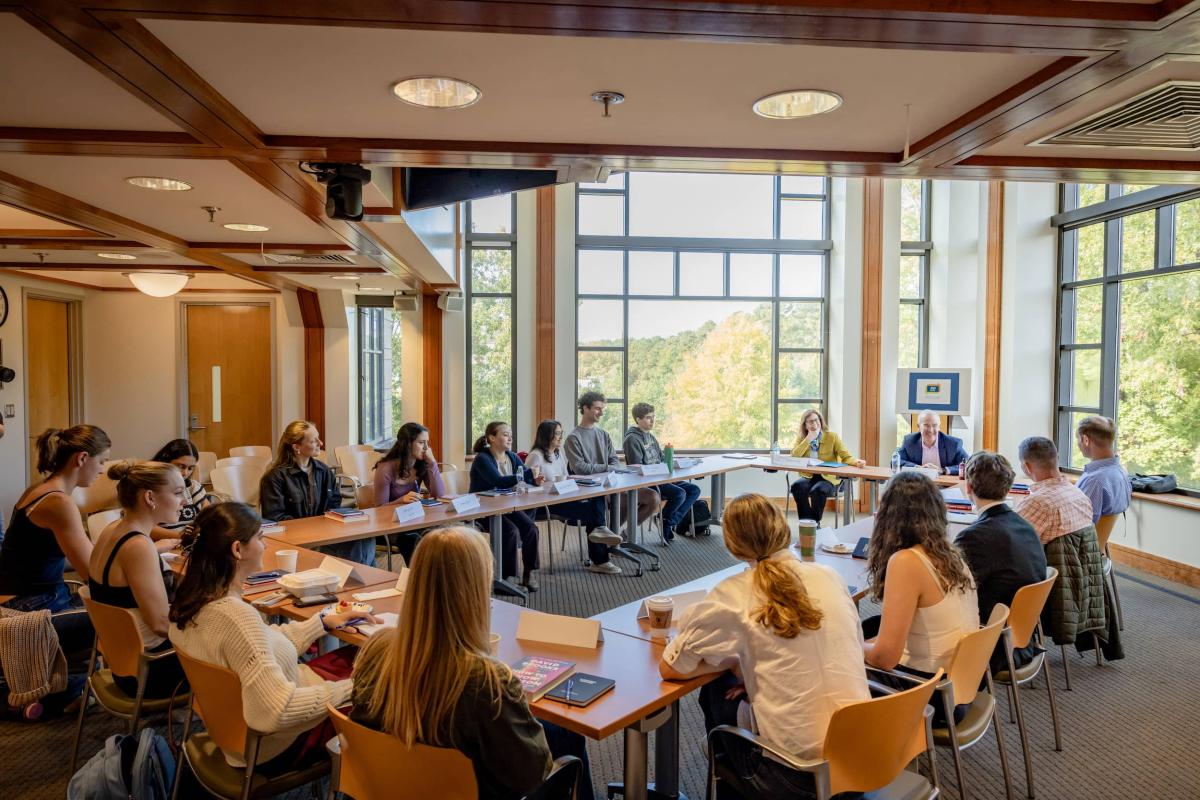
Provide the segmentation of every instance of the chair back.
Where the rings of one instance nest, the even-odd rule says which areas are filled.
[[[256,464],[217,467],[212,472],[212,483],[214,492],[224,495],[232,500],[245,503],[252,506],[259,506],[260,485],[263,473]]]
[[[970,704],[975,700],[980,684],[1009,616],[1009,608],[1001,603],[993,607],[990,617],[985,626],[962,637],[959,642],[947,668],[947,677],[953,684],[955,705]]]
[[[455,496],[465,494],[469,492],[470,478],[470,474],[466,471],[455,470],[442,475],[448,495]]]
[[[457,465],[449,462],[438,462],[438,466],[439,470],[443,475],[449,472],[458,471]]]
[[[135,678],[139,672],[139,658],[144,650],[144,641],[134,615],[136,611],[110,605],[93,600],[85,587],[80,593],[89,617],[96,632],[100,650],[115,675]]]
[[[355,493],[356,507],[363,510],[371,508],[375,506],[375,493],[373,485],[370,484],[357,487]]]
[[[1101,516],[1095,524],[1095,527],[1099,548],[1102,553],[1107,553],[1107,545],[1113,531],[1118,515],[1112,514]]]
[[[197,467],[195,473],[195,480],[203,485],[210,485],[211,481],[211,470],[216,467],[217,456],[215,452],[209,451],[198,451]]]
[[[353,445],[345,445],[336,447],[334,451],[335,459],[338,465],[343,472],[347,472],[349,468],[349,460],[351,452],[360,451],[365,452],[374,450],[373,446],[368,444],[357,444]]]
[[[273,455],[271,447],[267,446],[239,446],[230,448],[229,453],[230,457],[246,457],[262,459],[270,461]]]
[[[374,477],[374,468],[378,461],[382,458],[381,454],[369,448],[365,450],[360,449],[343,452],[344,448],[338,448],[338,461],[342,474],[353,477],[361,485],[369,485],[373,483]]]
[[[215,468],[222,468],[234,466],[246,466],[257,469],[260,475],[266,472],[271,462],[267,459],[247,456],[236,456],[227,458],[219,459],[215,462]]]
[[[869,792],[887,785],[920,753],[928,749],[923,711],[944,673],[939,669],[934,677],[920,685],[908,690],[843,706],[834,712],[827,730],[822,756],[829,764],[831,795],[850,791]]]
[[[205,724],[209,736],[223,751],[244,756],[249,730],[244,718],[240,680],[236,674],[229,669],[192,658],[181,649],[176,648],[176,653],[191,688],[194,708]]]
[[[97,541],[100,535],[106,526],[112,522],[122,517],[123,513],[123,509],[117,508],[98,512],[91,514],[87,517],[87,528],[89,537],[93,544]]]
[[[120,505],[117,495],[117,482],[109,478],[106,473],[101,473],[90,486],[74,488],[71,496],[85,518],[96,512],[116,508]],[[120,459],[109,459],[112,461]]]
[[[479,795],[471,761],[460,750],[417,744],[408,749],[393,735],[371,729],[351,720],[332,706],[326,706],[339,737],[341,757],[337,790],[358,800],[414,800],[435,797],[445,800],[475,800]]]
[[[1014,648],[1020,649],[1028,646],[1039,621],[1044,607],[1058,577],[1058,571],[1051,566],[1047,571],[1047,578],[1043,581],[1021,587],[1016,593],[1013,599],[1008,622],[1012,632],[1012,644]]]

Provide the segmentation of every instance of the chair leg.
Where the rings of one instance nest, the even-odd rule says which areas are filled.
[[[91,679],[94,674],[98,652],[98,636],[95,638],[89,661],[83,692],[80,698],[80,708],[72,751],[69,774],[73,776],[77,765],[78,750],[80,745],[83,723],[91,690]]]
[[[180,752],[176,767],[176,771],[171,794],[171,800],[177,800],[182,776],[185,769],[191,769],[187,759],[186,750],[186,744],[190,729],[194,704],[194,694],[188,704],[188,711],[180,741]]]
[[[1096,663],[1099,668],[1104,665],[1103,657],[1102,657],[1100,641],[1097,634],[1093,631],[1092,635],[1093,643],[1095,651]]]
[[[1123,610],[1120,602],[1117,585],[1117,574],[1115,570],[1115,564],[1110,560],[1110,571],[1109,575],[1113,594],[1114,606],[1117,618],[1118,630],[1124,631],[1123,616]]]
[[[1061,650],[1062,660],[1064,668],[1066,688],[1067,691],[1073,691],[1071,680],[1071,673],[1068,656],[1065,645],[1061,645]]]
[[[1055,750],[1061,753],[1062,749],[1060,725],[1055,696],[1054,695],[1052,676],[1050,670],[1050,660],[1047,653],[1044,658],[1043,663],[1043,667],[1046,673],[1046,681],[1055,739]]]
[[[1020,702],[1020,688],[1017,682],[1015,664],[1011,647],[1006,649],[1007,665],[1011,683],[1013,704],[1017,720],[1019,734],[1022,746],[1027,782],[1027,795],[1030,800],[1034,799],[1034,780],[1031,751],[1028,735]]]
[[[1012,683],[1006,684],[1009,715],[1009,720],[1010,724],[1016,722],[1015,711],[1014,689]]]
[[[1003,738],[1003,731],[999,722],[998,705],[990,669],[986,673],[988,689],[993,699],[993,717],[992,721],[993,733],[996,739],[1005,784],[1006,800],[1013,800],[1011,775]]]
[[[953,706],[945,691],[939,689],[944,712],[946,716],[947,726],[950,742],[950,748],[954,763],[959,790],[960,800],[970,800],[965,782],[961,751],[958,742],[956,726],[954,721]]]

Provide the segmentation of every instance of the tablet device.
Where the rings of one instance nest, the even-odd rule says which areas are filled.
[[[861,537],[856,545],[852,554],[852,558],[867,559],[867,551],[870,539],[867,537]]]
[[[546,693],[544,697],[549,698],[575,706],[586,706],[611,689],[616,684],[613,679],[582,673],[575,673]]]

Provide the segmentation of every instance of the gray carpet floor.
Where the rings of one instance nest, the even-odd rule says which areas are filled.
[[[1195,687],[1200,686],[1200,591],[1125,568],[1120,571],[1119,590],[1125,614],[1125,659],[1097,668],[1094,658],[1072,655],[1073,692],[1065,691],[1061,654],[1055,649],[1051,658],[1062,725],[1064,750],[1056,753],[1044,683],[1022,695],[1032,738],[1037,798],[1200,798],[1200,771],[1195,754],[1200,737],[1200,706]],[[662,552],[662,569],[635,577],[624,561],[622,576],[593,575],[582,569],[574,533],[568,534],[565,552],[559,550],[562,528],[555,525],[554,574],[543,560],[542,589],[531,597],[530,608],[586,617],[734,564],[718,536],[677,540]],[[0,799],[36,800],[65,797],[74,719],[59,719],[34,723],[0,721]],[[699,747],[703,734],[702,719],[694,696],[682,702],[681,789],[694,800],[705,796],[706,762]],[[972,798],[1003,798],[1004,793],[995,740],[991,734],[964,754],[968,785]],[[622,737],[588,743],[598,798],[603,798],[604,783],[622,777]],[[1023,797],[1025,777],[1016,725],[1006,722],[1007,701],[1002,700],[1003,735],[1014,779],[1014,797]],[[106,736],[120,731],[118,722],[99,713],[89,713],[81,753],[96,753]],[[949,753],[938,753],[944,797],[959,798]],[[296,792],[294,798],[310,797],[309,792]],[[862,614],[873,613],[865,603]]]

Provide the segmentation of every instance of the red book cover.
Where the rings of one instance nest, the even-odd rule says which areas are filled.
[[[511,666],[530,702],[534,702],[565,678],[573,671],[575,663],[537,656],[527,656]]]

